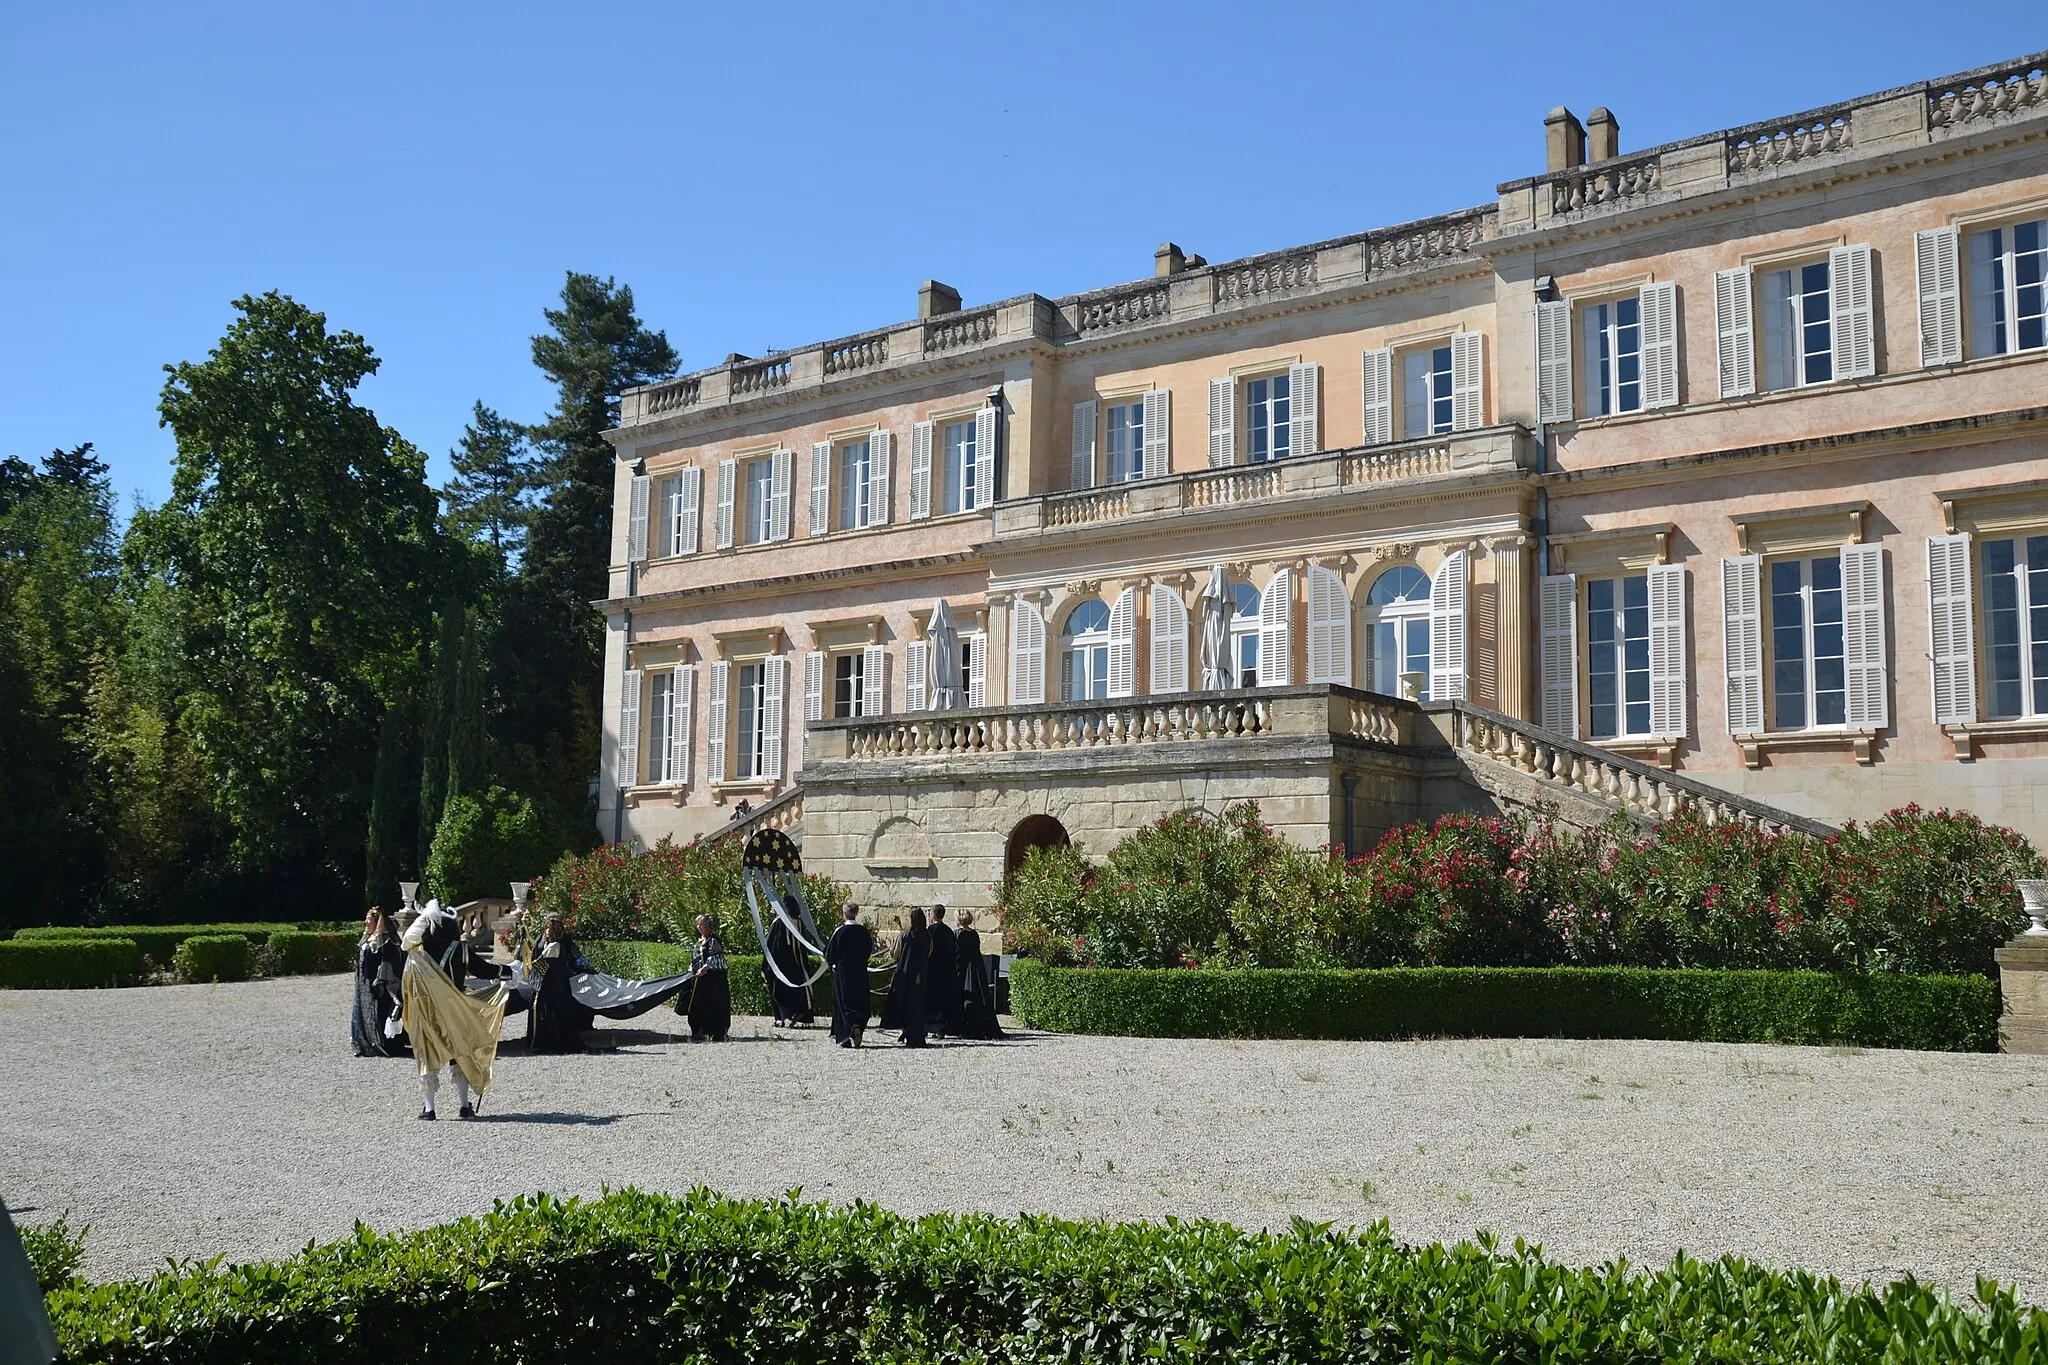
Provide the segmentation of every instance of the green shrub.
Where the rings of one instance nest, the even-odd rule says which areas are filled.
[[[179,944],[172,960],[178,974],[185,982],[231,982],[248,980],[252,973],[254,951],[249,939],[239,934],[221,935],[193,935]]]
[[[38,1286],[45,1294],[75,1281],[84,1256],[84,1238],[90,1230],[89,1225],[71,1226],[68,1210],[52,1223],[18,1226],[17,1231]]]
[[[170,964],[179,945],[188,938],[198,935],[240,935],[250,940],[252,947],[266,945],[274,933],[297,930],[300,926],[287,923],[260,922],[150,926],[110,926],[97,928],[66,926],[21,929],[16,936],[20,940],[86,939],[116,937],[134,940],[144,956],[159,965]]]
[[[357,948],[361,938],[360,932],[331,932],[279,931],[268,938],[266,945],[271,961],[269,970],[278,975],[330,973],[353,971],[355,965]]]
[[[139,965],[138,945],[130,938],[72,939],[17,939],[0,941],[0,988],[27,989],[55,989],[128,986],[135,981]]]
[[[61,1288],[47,1300],[65,1359],[113,1364],[423,1359],[449,1341],[474,1360],[741,1361],[778,1365],[958,1360],[1024,1365],[1095,1360],[1741,1362],[1932,1361],[1977,1365],[2048,1357],[2048,1314],[1985,1282],[1972,1303],[1908,1280],[1879,1289],[1727,1258],[1708,1263],[1681,1256],[1662,1271],[1559,1266],[1523,1244],[1400,1245],[1384,1223],[1349,1233],[1299,1220],[1286,1230],[1248,1233],[1214,1222],[1122,1223],[957,1213],[911,1219],[876,1207],[731,1200],[702,1189],[677,1197],[623,1190],[587,1203],[532,1196],[446,1226],[384,1236],[365,1229],[282,1262],[230,1267],[188,1262],[141,1281]]]
[[[448,905],[480,898],[507,896],[511,881],[536,881],[566,852],[578,846],[577,832],[527,796],[494,785],[479,793],[464,793],[448,798],[435,832],[424,871],[426,885]]]
[[[1610,968],[1409,968],[1325,971],[1225,971],[1066,969],[1022,959],[1011,966],[1011,1006],[1028,1027],[1070,1032],[1132,1036],[1384,1039],[1407,1037],[1560,1037],[1851,1045],[1953,1051],[1995,1051],[1998,1045],[1999,987],[1982,977]]]
[[[732,932],[743,931],[743,942],[754,940],[741,869],[743,849],[739,840],[731,838],[679,846],[666,839],[645,850],[629,843],[610,845],[561,858],[537,884],[535,894],[539,914],[562,914],[581,943],[610,939],[694,943],[696,917],[706,914],[721,927],[731,946],[740,946]],[[844,885],[820,874],[805,874],[804,893],[821,928],[835,922],[850,893]]]

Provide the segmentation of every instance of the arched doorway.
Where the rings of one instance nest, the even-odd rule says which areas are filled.
[[[1013,829],[1007,844],[1005,863],[1005,876],[1012,874],[1020,867],[1030,851],[1035,848],[1060,848],[1068,846],[1070,839],[1067,831],[1057,819],[1048,815],[1033,815],[1024,819]]]

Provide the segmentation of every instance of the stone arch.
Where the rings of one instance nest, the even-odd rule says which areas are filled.
[[[1004,868],[1005,877],[1015,872],[1022,864],[1031,849],[1040,847],[1059,848],[1068,846],[1071,841],[1067,830],[1058,819],[1048,814],[1035,814],[1026,817],[1013,828],[1006,845]]]

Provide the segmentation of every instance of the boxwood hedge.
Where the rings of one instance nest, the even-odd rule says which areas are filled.
[[[130,938],[102,938],[70,940],[0,940],[0,988],[30,989],[114,987],[133,984],[138,970],[138,945]]]
[[[1615,1038],[1851,1045],[1957,1051],[1996,1051],[1999,986],[1984,978],[1770,971],[1601,968],[1402,968],[1375,970],[1135,970],[1059,968],[1021,959],[1011,967],[1012,1009],[1030,1027],[1070,1032],[1135,1036],[1381,1039],[1426,1036]]]
[[[172,959],[180,975],[188,982],[235,982],[249,979],[253,969],[253,949],[249,939],[239,934],[193,935],[179,944]]]
[[[1384,1224],[1346,1232],[1297,1220],[1287,1231],[1248,1233],[1213,1222],[1114,1223],[947,1214],[910,1219],[871,1206],[731,1200],[701,1188],[677,1198],[625,1190],[588,1203],[524,1197],[462,1222],[391,1236],[365,1229],[277,1264],[183,1263],[144,1281],[61,1287],[46,1297],[67,1362],[313,1362],[455,1358],[473,1361],[1013,1362],[1212,1360],[1395,1362],[1935,1361],[1964,1363],[2048,1360],[2048,1313],[1989,1283],[1964,1302],[1908,1279],[1877,1290],[1730,1258],[1708,1263],[1680,1256],[1665,1270],[1562,1267],[1522,1244],[1399,1245]]]
[[[124,938],[133,940],[144,954],[159,965],[171,963],[179,945],[189,938],[199,935],[239,935],[248,939],[252,946],[262,946],[276,933],[331,927],[277,922],[189,924],[153,926],[111,926],[101,927],[57,926],[24,928],[16,932],[13,941],[34,941]]]
[[[265,942],[271,959],[270,970],[279,975],[346,972],[353,970],[357,946],[361,937],[359,932],[330,932],[286,930],[272,933]]]

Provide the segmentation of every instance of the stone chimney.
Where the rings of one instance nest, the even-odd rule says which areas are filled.
[[[1155,252],[1155,276],[1160,277],[1175,275],[1185,270],[1188,264],[1186,255],[1178,245],[1168,242],[1160,245]]]
[[[1546,173],[1552,173],[1586,164],[1586,129],[1573,114],[1562,105],[1551,111],[1545,118],[1546,138]]]
[[[957,289],[934,280],[927,280],[920,287],[918,293],[918,315],[921,320],[944,314],[958,312],[961,307],[961,297]]]
[[[1588,161],[1599,162],[1619,156],[1618,121],[1609,109],[1602,107],[1593,110],[1588,119],[1587,127],[1588,145]]]

